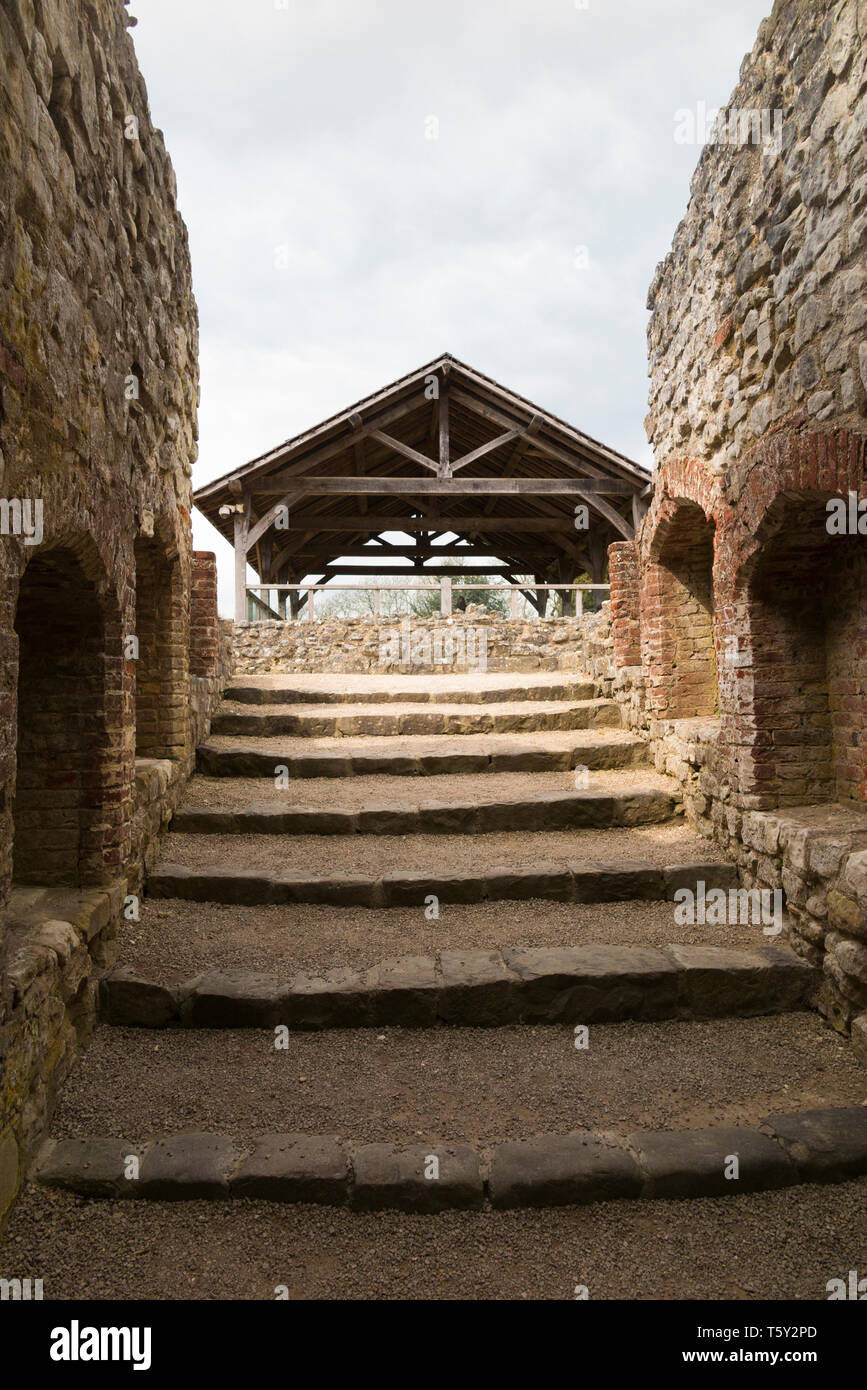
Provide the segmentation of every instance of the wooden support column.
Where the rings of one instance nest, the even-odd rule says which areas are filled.
[[[440,393],[438,403],[438,477],[443,478],[451,478],[449,430],[449,392],[447,367],[444,367],[440,388]]]
[[[567,558],[559,560],[557,568],[557,583],[568,584],[574,582],[574,566]],[[575,617],[574,594],[564,590],[561,595],[562,615],[565,619]]]
[[[235,575],[234,592],[235,622],[244,623],[247,619],[246,587],[247,543],[249,526],[248,504],[245,498],[245,511],[234,513],[234,557]]]

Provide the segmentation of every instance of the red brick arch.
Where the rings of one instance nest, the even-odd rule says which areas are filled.
[[[128,689],[123,659],[121,610],[97,549],[89,536],[61,535],[26,553],[15,607],[14,630],[17,640],[17,679],[14,799],[12,804],[14,877],[18,882],[83,886],[105,883],[117,875],[128,841],[128,773],[124,752],[123,728]]]
[[[178,546],[168,519],[156,523],[151,536],[139,535],[134,544],[135,578],[135,631],[138,653],[134,661],[135,683],[136,757],[180,760],[187,750],[187,698],[189,671],[189,639],[184,577]]]
[[[642,534],[643,569],[640,601],[642,662],[645,668],[645,692],[648,709],[658,718],[671,719],[715,716],[718,712],[717,669],[714,614],[714,522],[694,497],[660,494]]]

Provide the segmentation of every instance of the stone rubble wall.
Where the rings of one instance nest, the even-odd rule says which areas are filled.
[[[646,423],[656,462],[653,500],[634,540],[610,547],[612,689],[627,726],[649,740],[655,767],[679,780],[689,823],[724,848],[747,886],[784,890],[791,945],[824,971],[821,1011],[862,1048],[867,1037],[867,895],[863,863],[867,830],[867,541],[853,533],[832,538],[826,524],[828,500],[867,495],[867,12],[863,0],[778,0],[745,61],[726,111],[767,112],[772,132],[780,112],[779,143],[708,143],[692,179],[690,204],[649,290],[650,409]]]
[[[650,404],[646,427],[657,461],[678,455],[704,461],[712,474],[735,466],[749,447],[796,412],[807,421],[861,429],[867,400],[867,6],[860,0],[778,0],[741,67],[740,80],[724,110],[767,112],[770,141],[707,144],[692,179],[690,203],[667,255],[658,267],[648,295]]]
[[[493,672],[572,671],[585,669],[582,656],[585,632],[594,615],[578,619],[550,618],[520,621],[503,618],[480,605],[471,605],[448,620],[441,617],[401,619],[353,618],[234,624],[234,673],[247,675],[301,672],[421,674],[486,670]]]
[[[0,926],[0,1217],[1,1223],[63,1080],[94,1020],[94,971],[105,964],[127,891],[135,893],[156,836],[187,775],[220,684],[219,653],[190,676],[191,476],[197,450],[198,330],[186,231],[176,205],[175,178],[161,132],[153,126],[122,0],[8,0],[0,6],[0,500],[41,510],[41,535],[15,524],[0,528]],[[50,891],[38,888],[42,864],[55,877]],[[127,650],[132,635],[140,641],[139,657]],[[9,908],[14,859],[15,911]]]

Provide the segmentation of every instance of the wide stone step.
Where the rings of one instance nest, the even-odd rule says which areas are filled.
[[[277,707],[261,713],[243,705],[221,705],[214,717],[211,728],[215,735],[322,737],[421,735],[475,735],[487,733],[525,733],[621,726],[619,705],[607,698],[558,703],[525,701],[491,706],[442,704],[426,708],[397,704],[386,710],[371,711],[363,706],[347,705],[341,710],[326,711],[322,706]]]
[[[353,811],[311,806],[300,803],[279,807],[272,800],[230,809],[183,807],[175,812],[170,827],[177,833],[212,834],[341,835],[476,834],[504,831],[538,831],[591,827],[625,827],[665,822],[682,809],[678,795],[662,787],[648,787],[620,794],[578,790],[540,793],[508,799],[494,796],[470,801],[457,798],[420,801],[416,803],[371,800],[361,809]]]
[[[147,894],[152,897],[251,905],[305,903],[369,907],[424,906],[433,896],[441,903],[466,903],[520,899],[549,899],[578,902],[605,902],[634,899],[673,899],[676,890],[685,886],[696,893],[699,882],[710,888],[737,888],[738,876],[735,866],[720,863],[656,865],[620,862],[591,864],[582,860],[574,862],[521,862],[489,869],[394,871],[379,875],[353,873],[313,874],[298,870],[284,872],[213,865],[194,867],[166,861],[152,871],[147,881]]]
[[[367,908],[304,904],[254,906],[143,898],[138,919],[120,932],[115,966],[130,968],[136,975],[174,985],[213,970],[275,975],[286,981],[303,971],[316,976],[339,965],[360,971],[373,969],[384,959],[407,955],[432,956],[443,950],[492,952],[509,948],[594,946],[665,947],[672,941],[753,952],[757,946],[782,944],[784,935],[768,936],[754,915],[725,913],[728,922],[689,927],[677,922],[676,904],[667,899],[592,903],[516,900],[447,905],[437,914],[414,907]]]
[[[284,768],[291,779],[385,776],[425,776],[559,772],[585,766],[589,770],[643,767],[648,763],[647,743],[625,732],[614,728],[591,733],[582,739],[567,733],[495,735],[465,735],[460,738],[412,736],[321,740],[312,750],[306,740],[274,739],[244,740],[214,737],[197,749],[197,771],[212,777],[275,777],[276,770]]]
[[[116,1137],[72,1138],[47,1145],[34,1173],[38,1183],[92,1198],[186,1200],[241,1198],[347,1206],[358,1211],[397,1209],[422,1212],[462,1209],[564,1206],[627,1198],[718,1197],[804,1184],[841,1182],[867,1173],[867,1109],[859,1105],[767,1114],[758,1126],[713,1127],[696,1130],[639,1130],[621,1138],[598,1130],[540,1134],[477,1150],[464,1142],[353,1143],[332,1134],[271,1133],[250,1141],[219,1133],[189,1132],[137,1142]]]
[[[479,704],[536,701],[591,700],[597,693],[594,681],[589,678],[552,673],[543,675],[473,674],[453,676],[411,676],[395,678],[340,675],[316,678],[297,676],[273,677],[239,677],[228,685],[223,696],[227,702],[256,705],[369,704]]]
[[[384,960],[368,971],[338,968],[317,974],[302,972],[285,981],[273,974],[237,970],[210,971],[178,984],[162,984],[128,968],[116,969],[100,981],[100,1015],[109,1024],[146,1027],[273,1028],[281,1024],[291,1029],[409,1027],[426,1029],[436,1024],[488,1027],[519,1023],[607,1023],[630,1019],[651,1020],[782,1013],[807,1006],[819,984],[820,974],[788,950],[767,946],[741,951],[685,944],[662,948],[591,946],[449,951]]]

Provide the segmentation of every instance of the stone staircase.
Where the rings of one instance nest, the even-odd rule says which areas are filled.
[[[626,1198],[730,1195],[867,1173],[867,1115],[860,1069],[809,1009],[816,982],[812,969],[753,925],[676,927],[673,896],[682,888],[737,888],[734,868],[684,824],[677,786],[648,767],[644,744],[621,729],[617,707],[586,681],[553,675],[472,675],[464,677],[265,677],[230,687],[149,882],[140,921],[126,924],[117,967],[101,981],[102,1026],[66,1089],[36,1175],[43,1186],[106,1199],[240,1197],[415,1212],[571,1204]]]

